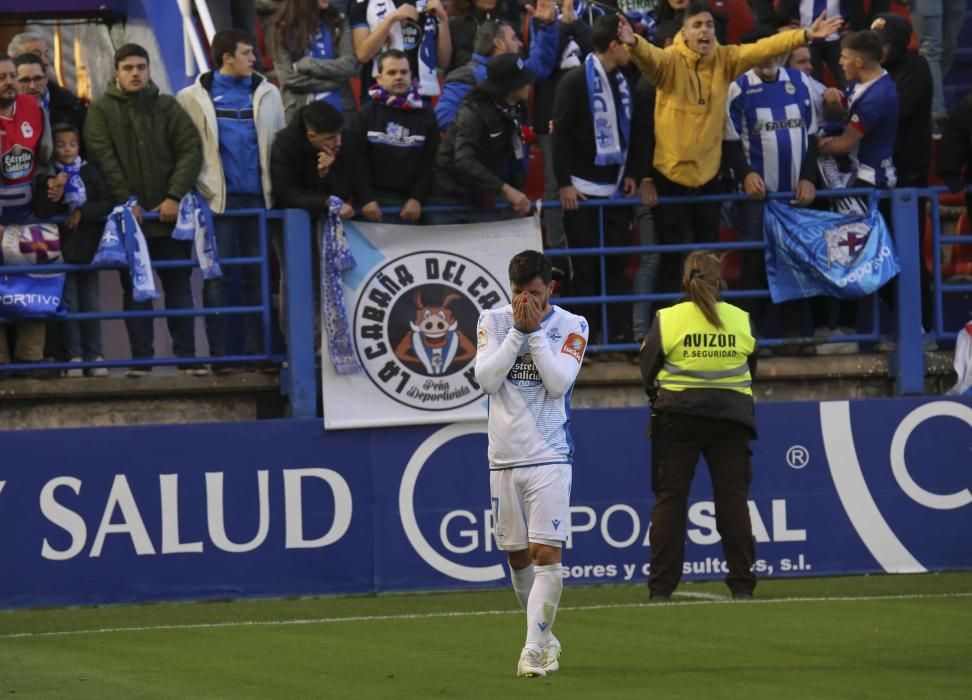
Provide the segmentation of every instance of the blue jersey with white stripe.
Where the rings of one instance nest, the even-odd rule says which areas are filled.
[[[775,81],[763,81],[754,70],[748,71],[730,86],[727,106],[728,116],[724,138],[729,141],[740,141],[750,166],[764,181],[768,191],[778,192],[795,190],[807,151],[808,134],[816,134],[817,123],[810,86],[803,72],[780,68]]]
[[[814,21],[822,12],[826,11],[828,19],[839,16],[847,17],[844,0],[800,0],[796,5],[791,20],[799,23],[799,27],[804,28],[810,27]],[[839,40],[839,34],[833,33],[826,38],[827,42]]]
[[[848,85],[849,125],[863,135],[855,149],[850,154],[857,164],[857,178],[879,188],[893,188],[896,183],[896,171],[893,161],[893,156],[897,135],[899,108],[897,89],[891,77],[884,71],[881,76],[866,83]]]

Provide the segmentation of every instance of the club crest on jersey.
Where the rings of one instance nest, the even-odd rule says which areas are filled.
[[[496,279],[476,262],[459,255],[437,251],[426,251],[402,256],[377,269],[364,285],[354,313],[354,331],[356,351],[366,375],[385,395],[402,404],[425,411],[444,411],[466,405],[482,397],[483,393],[475,377],[474,359],[478,348],[487,343],[486,330],[476,331],[480,312],[508,303],[508,295]]]
[[[30,138],[34,135],[34,130],[28,121],[23,121],[20,126],[22,135],[25,138]]]
[[[561,349],[561,352],[570,356],[581,363],[586,347],[586,342],[582,335],[575,333],[571,333],[567,337]]]
[[[788,82],[785,85],[784,90],[785,88],[786,93],[792,95],[796,93],[796,89],[794,85],[792,83]]]

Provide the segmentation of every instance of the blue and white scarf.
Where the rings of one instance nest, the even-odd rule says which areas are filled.
[[[419,94],[425,97],[431,97],[440,95],[441,91],[438,80],[437,65],[438,59],[437,55],[438,21],[434,12],[425,12],[426,0],[418,0],[417,7],[418,11],[424,14],[423,34],[418,55],[418,68]]]
[[[359,372],[361,367],[356,355],[350,326],[345,307],[343,273],[354,268],[356,264],[347,241],[339,214],[343,201],[331,195],[327,214],[319,224],[323,229],[321,249],[321,305],[322,327],[326,333],[329,357],[337,373],[345,375]]]
[[[63,199],[63,203],[67,205],[70,213],[84,205],[87,200],[86,192],[86,188],[80,174],[81,168],[85,165],[85,161],[77,155],[71,164],[65,164],[55,161],[54,166],[57,173],[64,172],[68,176],[65,185]]]
[[[309,56],[313,58],[323,60],[330,60],[335,58],[331,28],[322,23],[311,39]],[[337,90],[312,92],[313,101],[326,101],[339,111],[343,110],[340,94]]]
[[[620,70],[613,71],[621,101],[620,110],[615,104],[614,95],[609,78],[603,66],[593,52],[585,60],[586,81],[588,89],[589,105],[592,113],[596,147],[595,164],[599,166],[616,165],[623,166],[626,160],[629,142],[632,111],[632,100],[628,84]]]
[[[159,295],[156,289],[151,261],[146,240],[133,214],[133,207],[137,205],[137,199],[131,196],[126,203],[115,207],[109,216],[97,251],[93,259],[93,263],[110,263],[127,265],[130,273],[135,301],[147,301],[157,299]]]
[[[193,259],[199,266],[204,280],[219,278],[223,276],[218,260],[218,253],[211,210],[203,198],[191,190],[180,201],[178,218],[171,237],[176,240],[193,240]]]

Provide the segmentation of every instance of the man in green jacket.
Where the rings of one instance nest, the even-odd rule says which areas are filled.
[[[195,184],[202,165],[202,149],[198,134],[189,116],[172,96],[160,94],[158,87],[151,81],[149,55],[143,47],[130,43],[119,48],[114,55],[115,77],[104,95],[91,105],[85,125],[84,138],[90,158],[100,167],[115,203],[122,204],[132,196],[139,200],[134,212],[145,234],[152,260],[190,260],[192,242],[171,239],[181,199]],[[166,309],[193,308],[189,268],[157,269],[164,292]],[[153,318],[127,318],[126,322],[133,359],[146,359],[154,356]],[[195,357],[194,318],[189,316],[167,318],[175,357]],[[125,311],[151,309],[151,302],[134,302],[130,277],[127,271],[121,274]],[[204,366],[179,366],[182,373],[193,375],[208,374]],[[129,369],[126,376],[143,377],[152,368],[143,365]],[[158,212],[158,221],[141,221],[144,211]]]

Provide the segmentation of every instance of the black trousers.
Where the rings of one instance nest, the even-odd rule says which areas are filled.
[[[714,202],[679,204],[664,204],[653,210],[659,241],[664,244],[675,244],[698,243],[698,248],[704,248],[706,244],[718,242],[721,211],[721,202]],[[682,291],[681,279],[684,261],[688,252],[673,254],[663,254],[661,259],[656,291],[663,293],[678,293]],[[671,181],[660,175],[655,176],[655,185],[660,196],[685,196],[717,194],[723,192],[718,176],[698,188],[690,188]]]
[[[571,311],[586,318],[590,325],[590,339],[599,338],[600,342],[631,341],[631,312],[632,306],[630,302],[614,302],[607,305],[608,330],[602,329],[601,305],[587,305],[574,307]],[[564,212],[564,226],[569,248],[600,247],[600,229],[599,210],[592,206]],[[570,296],[599,296],[601,292],[601,273],[599,256],[572,256],[573,275],[569,286]],[[603,207],[604,247],[631,246],[633,239],[632,229],[633,209],[629,207]],[[632,284],[626,273],[629,255],[605,255],[605,288],[607,295],[631,294]],[[597,197],[589,197],[592,202]]]
[[[662,412],[652,418],[652,489],[655,495],[655,504],[652,511],[650,540],[651,562],[648,585],[652,595],[670,595],[677,586],[682,574],[686,533],[687,499],[699,457],[704,456],[709,468],[714,494],[716,525],[721,538],[728,571],[725,582],[733,593],[752,593],[757,581],[752,569],[755,559],[755,549],[747,500],[751,474],[750,428],[735,421]]]

